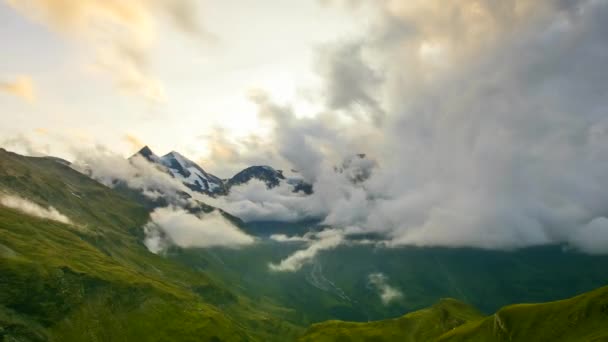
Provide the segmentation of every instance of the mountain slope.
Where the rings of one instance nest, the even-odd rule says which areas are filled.
[[[278,186],[282,180],[285,180],[285,176],[283,175],[282,171],[275,169],[269,166],[251,166],[241,171],[232,177],[226,182],[226,186],[228,189],[233,186],[244,184],[248,182],[252,179],[257,179],[265,183],[269,189]]]
[[[58,341],[98,340],[103,341],[165,341],[169,340],[194,341],[253,341],[282,340],[278,336],[292,336],[299,329],[276,318],[282,309],[271,305],[254,306],[248,299],[234,294],[223,284],[204,272],[190,269],[163,257],[151,253],[141,244],[142,227],[148,220],[148,213],[144,208],[115,192],[62,164],[46,158],[28,158],[0,150],[0,195],[18,195],[45,207],[51,205],[71,219],[70,224],[28,216],[17,210],[0,205],[0,337],[5,340]]]
[[[224,182],[219,178],[207,172],[197,164],[177,152],[173,151],[161,157],[157,156],[148,146],[145,146],[128,159],[131,159],[140,156],[160,167],[160,169],[171,175],[174,178],[182,182],[185,186],[194,191],[211,195],[220,195],[226,192]]]
[[[299,341],[394,341],[481,342],[499,342],[558,341],[569,342],[608,341],[608,287],[604,287],[566,300],[537,304],[523,304],[511,305],[501,309],[493,315],[483,318],[472,308],[455,300],[443,300],[432,307],[411,313],[396,319],[364,323],[332,321],[312,325]]]
[[[511,305],[482,320],[464,325],[442,336],[439,341],[447,342],[468,341],[466,342],[519,341],[523,342],[530,341],[555,341],[572,342],[593,341],[597,342],[608,341],[608,287],[605,287],[565,300],[539,304],[525,304]]]
[[[453,299],[443,299],[432,307],[407,314],[399,318],[367,323],[360,323],[336,321],[332,321],[314,324],[299,341],[350,341],[354,342],[365,341],[398,341],[407,342],[430,341],[437,338],[444,333],[467,322],[475,321],[482,318],[481,314],[472,307]]]
[[[225,187],[223,181],[219,178],[205,171],[198,165],[177,152],[173,151],[160,158],[162,164],[167,167],[170,172],[175,178],[179,180],[189,188],[194,191],[212,194],[221,194],[225,193]]]

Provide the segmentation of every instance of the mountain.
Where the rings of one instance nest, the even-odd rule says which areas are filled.
[[[312,325],[298,341],[305,342],[318,342],[341,341],[360,342],[369,341],[395,341],[408,342],[433,341],[446,332],[466,323],[477,321],[483,318],[482,314],[472,307],[453,299],[443,299],[431,307],[407,314],[399,318],[365,323],[334,321],[324,322]]]
[[[145,146],[141,149],[135,154],[131,158],[137,155],[144,157],[144,158],[150,162],[157,163],[161,163],[160,157],[159,157],[147,146]]]
[[[370,178],[374,169],[377,165],[377,164],[374,160],[367,158],[366,154],[361,153],[349,156],[345,158],[340,166],[335,166],[333,170],[337,173],[342,174],[350,181],[354,184],[362,183],[363,182]]]
[[[147,145],[129,159],[140,156],[153,163],[163,166],[165,170],[175,178],[179,180],[191,190],[211,195],[217,195],[224,194],[226,191],[224,183],[220,178],[208,173],[202,168],[194,162],[177,152],[173,151],[159,158]]]
[[[260,180],[266,184],[269,189],[276,187],[282,182],[286,182],[292,186],[295,192],[302,192],[307,194],[311,194],[313,190],[311,185],[305,182],[301,178],[295,177],[284,177],[282,170],[277,170],[269,166],[251,166],[239,172],[228,180],[224,181],[218,177],[205,171],[202,167],[177,152],[173,151],[161,157],[157,155],[146,145],[129,159],[140,156],[155,164],[172,176],[180,181],[191,190],[202,193],[214,196],[219,196],[227,194],[232,187],[245,184],[254,179]]]
[[[543,302],[570,297],[608,284],[608,257],[581,253],[558,246],[541,246],[509,251],[484,250],[467,248],[451,248],[409,247],[379,248],[373,244],[346,243],[333,249],[320,252],[311,262],[295,272],[270,272],[268,263],[276,263],[308,247],[306,242],[277,242],[263,235],[270,228],[274,234],[285,234],[291,230],[303,235],[306,230],[318,229],[314,221],[305,226],[295,226],[285,223],[269,226],[258,222],[246,224],[245,230],[260,237],[257,243],[238,250],[183,249],[166,256],[194,268],[204,268],[224,279],[227,283],[238,284],[243,294],[253,298],[272,298],[277,305],[292,309],[296,315],[294,322],[309,324],[327,320],[365,321],[386,319],[431,306],[440,298],[454,298],[470,304],[485,313],[491,313],[508,304]],[[370,275],[379,273],[386,277],[386,285],[403,294],[386,304],[381,297],[383,290],[370,282]]]
[[[332,321],[312,325],[299,341],[348,341],[352,342],[365,341],[406,341],[467,342],[520,342],[539,341],[584,342],[593,341],[597,342],[608,341],[608,287],[604,287],[566,300],[537,304],[519,304],[506,306],[490,316],[483,318],[472,308],[455,300],[443,300],[432,307],[411,313],[396,319],[365,323],[359,323]]]
[[[144,228],[150,217],[146,208],[67,166],[47,158],[24,157],[0,149],[0,197],[17,196],[30,202],[23,210],[0,204],[0,341],[281,341],[292,338],[302,329],[282,319],[286,310],[268,302],[257,303],[229,289],[228,285],[203,269],[192,269],[170,259],[150,253],[143,244]],[[51,208],[47,212],[58,212],[70,219],[64,222],[33,216],[31,208]]]
[[[194,191],[212,194],[220,194],[225,192],[225,187],[222,180],[220,178],[208,173],[195,163],[177,152],[173,151],[161,157],[161,163],[166,166],[174,177],[179,180],[189,188]]]
[[[241,171],[231,178],[226,181],[226,187],[229,191],[231,187],[248,183],[250,180],[255,179],[259,180],[265,183],[268,189],[278,186],[283,182],[285,182],[293,187],[293,193],[301,192],[307,194],[311,194],[313,191],[312,185],[306,182],[302,179],[294,176],[286,177],[282,170],[277,170],[269,166],[251,166]]]
[[[608,256],[587,255],[557,246],[542,246],[511,251],[497,251],[466,248],[379,248],[375,245],[348,243],[322,252],[296,272],[270,272],[268,266],[310,246],[305,242],[280,242],[258,234],[255,243],[241,248],[187,248],[171,247],[162,255],[153,254],[144,246],[145,228],[154,209],[122,189],[107,187],[53,158],[22,156],[0,149],[0,341],[294,341],[300,336],[305,341],[608,341],[608,288],[601,288],[568,300],[549,303],[508,305],[512,303],[535,303],[569,297],[608,284]],[[277,234],[286,234],[295,227],[284,223],[273,223]],[[24,209],[4,200],[6,196],[16,196],[27,201]],[[323,227],[312,222],[298,227],[298,234]],[[382,295],[389,288],[402,294],[387,302]],[[384,284],[380,287],[370,281],[372,274],[383,274]],[[249,232],[265,231],[265,227],[256,227]],[[235,217],[234,225],[247,227]]]
[[[241,171],[235,175],[226,182],[226,186],[229,190],[232,186],[244,184],[248,182],[253,179],[257,179],[265,183],[269,189],[278,186],[280,182],[286,179],[281,170],[276,170],[269,166],[251,166]]]

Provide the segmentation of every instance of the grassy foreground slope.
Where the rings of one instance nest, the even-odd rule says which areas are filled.
[[[148,221],[148,213],[143,207],[64,165],[50,159],[23,157],[0,149],[0,195],[17,195],[45,207],[52,206],[71,219],[71,225],[30,216],[0,205],[0,340],[13,341],[254,341],[283,340],[297,333],[298,329],[276,318],[281,309],[272,307],[256,307],[245,298],[234,294],[207,274],[193,270],[172,261],[150,253],[141,243],[142,226]]]
[[[406,342],[431,341],[437,339],[440,335],[465,323],[478,320],[483,317],[477,310],[463,303],[453,299],[443,299],[432,307],[407,314],[399,318],[366,323],[331,321],[314,324],[299,341],[349,341],[353,342],[364,341],[401,341]]]
[[[417,311],[396,319],[364,323],[357,323],[334,321],[315,324],[301,337],[299,341],[334,341],[347,342],[370,341],[426,341],[449,342],[530,342],[554,341],[567,342],[608,342],[608,286],[566,300],[537,304],[521,304],[511,305],[501,309],[493,315],[483,318],[472,308],[455,300],[443,300],[431,308]]]
[[[469,342],[516,341],[537,341],[588,342],[608,342],[608,287],[604,287],[566,300],[537,304],[518,304],[505,307],[493,315],[482,320],[464,325],[444,335],[438,340],[444,342],[465,341]]]

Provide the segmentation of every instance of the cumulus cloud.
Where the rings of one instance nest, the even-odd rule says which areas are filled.
[[[281,260],[278,264],[270,263],[269,267],[271,271],[284,272],[293,272],[297,271],[307,264],[312,262],[313,260],[321,251],[335,248],[342,243],[344,236],[340,231],[334,230],[325,230],[314,235],[314,240],[311,240],[309,246],[305,249],[297,251],[283,260]]]
[[[384,77],[363,60],[361,45],[355,42],[327,46],[319,55],[321,56],[318,69],[321,79],[325,82],[323,93],[327,95],[326,101],[329,108],[336,110],[346,110],[346,113],[358,119],[370,119],[373,124],[378,125],[382,122],[384,113],[376,97]]]
[[[242,219],[247,222],[254,221],[277,221],[292,222],[306,219],[322,217],[325,213],[318,203],[314,203],[305,195],[301,193],[293,193],[293,186],[283,181],[279,186],[268,189],[266,183],[257,179],[253,179],[244,184],[232,187],[229,194],[223,197],[211,198],[204,198],[204,202],[222,209]]]
[[[388,305],[394,301],[401,299],[403,296],[402,292],[388,284],[388,277],[382,273],[373,273],[368,276],[369,283],[379,292],[380,298],[384,305]]]
[[[356,1],[325,1],[330,5],[348,2],[347,11],[369,23],[360,35],[321,47],[317,72],[322,82],[317,101],[327,106],[314,117],[297,115],[295,107],[274,102],[267,94],[257,91],[251,94],[260,118],[270,124],[272,144],[252,145],[300,172],[303,179],[314,184],[314,195],[294,194],[288,183],[267,191],[264,183],[254,181],[234,188],[227,197],[208,199],[210,203],[244,219],[293,221],[315,217],[344,235],[373,233],[386,237],[388,245],[459,246],[507,249],[546,244],[569,244],[585,252],[607,253],[608,246],[603,242],[608,196],[601,185],[608,184],[608,123],[606,106],[608,71],[608,3],[600,1],[443,0],[389,1],[360,0]],[[158,170],[110,159],[99,168],[90,167],[95,177],[109,184],[116,178],[129,179],[130,186],[143,189],[150,196],[158,196],[162,189],[179,189],[184,186]],[[273,266],[277,269],[294,270],[312,259],[323,247],[322,238],[311,238],[308,248]],[[243,158],[243,144],[217,139],[218,145],[212,147],[214,155],[231,162]],[[103,9],[123,22],[125,13]],[[352,159],[356,153],[366,153],[367,159]],[[144,27],[147,16],[134,16]],[[96,156],[82,158],[94,165]],[[127,51],[135,62],[142,57]],[[327,242],[332,247],[341,237]],[[123,6],[135,6],[139,0]]]
[[[170,207],[166,207],[157,209],[150,214],[151,220],[146,227],[146,237],[145,244],[152,252],[157,253],[161,251],[171,244],[186,248],[227,247],[236,248],[254,243],[255,239],[242,231],[221,215],[220,211],[214,211],[210,213],[199,215],[192,214],[182,208]]]
[[[51,206],[46,208],[31,201],[18,196],[10,195],[0,195],[0,204],[9,208],[15,209],[25,214],[36,217],[55,221],[67,224],[71,224],[71,220],[66,216],[60,213],[58,210]]]
[[[608,164],[604,161],[608,143],[606,92],[608,43],[604,38],[608,32],[608,4],[598,1],[496,1],[475,0],[467,1],[359,1],[359,6],[347,6],[353,14],[373,18],[362,36],[320,51],[328,65],[319,66],[329,107],[314,118],[296,116],[290,105],[278,105],[266,96],[254,97],[261,117],[274,123],[275,153],[301,172],[305,178],[314,183],[315,194],[308,201],[276,196],[265,201],[267,210],[283,210],[287,203],[319,215],[325,223],[341,227],[356,226],[367,232],[383,234],[390,240],[389,245],[456,246],[509,249],[542,244],[571,244],[584,251],[608,252],[603,242],[603,218],[607,216],[608,195],[601,185],[608,183]],[[379,162],[358,182],[335,169],[344,157],[364,151]],[[359,118],[353,104],[372,101],[385,112],[381,124],[370,125],[374,118]],[[596,234],[598,244],[590,244]]]
[[[18,76],[12,81],[0,81],[0,92],[2,92],[17,96],[29,102],[34,102],[36,99],[35,88],[32,79],[28,76]]]
[[[108,73],[112,78],[117,88],[140,95],[152,101],[164,101],[164,90],[161,82],[153,76],[150,70],[149,54],[156,41],[160,17],[167,17],[177,30],[196,37],[206,37],[210,35],[199,25],[196,2],[189,0],[133,0],[129,1],[109,0],[62,1],[50,0],[6,0],[8,4],[28,16],[70,36],[82,38],[93,46],[96,52],[96,60],[93,64],[99,69]]]

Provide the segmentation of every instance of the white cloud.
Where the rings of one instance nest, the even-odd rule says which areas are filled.
[[[371,273],[368,277],[370,284],[374,286],[378,290],[381,300],[385,306],[395,301],[401,299],[403,296],[402,292],[392,286],[388,285],[388,277],[382,273]]]
[[[270,236],[270,239],[279,242],[310,242],[310,238],[306,236],[288,236],[284,234],[274,234]]]
[[[370,23],[361,29],[359,36],[329,44],[319,51],[321,88],[306,93],[319,95],[313,101],[328,105],[315,116],[301,115],[290,105],[273,101],[261,91],[252,95],[259,117],[269,125],[271,142],[250,147],[294,167],[308,181],[315,183],[313,196],[294,194],[288,184],[267,191],[264,183],[255,181],[233,188],[230,196],[204,200],[248,221],[257,220],[295,221],[315,217],[334,227],[360,227],[360,233],[378,233],[390,240],[389,245],[458,246],[507,249],[554,243],[570,244],[586,252],[608,253],[608,247],[603,241],[608,194],[602,185],[608,184],[608,125],[606,100],[608,51],[608,3],[594,0],[566,1],[417,0],[404,2],[359,0],[359,6],[348,6],[349,13]],[[177,191],[184,186],[156,170],[108,158],[92,169],[95,177],[107,184],[114,179],[126,179],[129,186],[143,189],[148,196],[157,197],[160,191]],[[243,156],[256,160],[238,142],[222,149],[226,141],[218,139],[214,154],[231,163]],[[339,171],[345,158],[364,151],[378,163],[357,162],[346,165],[352,169]],[[317,250],[311,246],[310,252],[302,252],[294,261],[305,260]],[[375,117],[381,111],[382,121]]]
[[[158,165],[148,162],[145,158],[138,156],[128,160],[119,155],[109,152],[102,148],[87,150],[76,150],[76,159],[72,165],[72,167],[79,171],[89,175],[106,186],[112,187],[116,186],[117,182],[123,182],[130,188],[140,190],[147,197],[154,200],[162,196],[172,202],[176,202],[184,201],[180,193],[190,193],[190,190],[182,183],[174,178],[169,174],[160,169]]]
[[[192,214],[183,209],[174,207],[167,207],[165,208],[158,208],[151,213],[151,220],[146,229],[146,233],[147,237],[145,243],[152,252],[157,253],[166,248],[167,243],[162,241],[163,237],[168,238],[169,242],[178,246],[186,248],[227,247],[235,248],[247,245],[253,244],[256,240],[242,231],[225,218],[217,210],[206,214],[196,215]]]
[[[271,271],[286,272],[293,272],[297,271],[314,259],[319,252],[335,248],[343,242],[343,236],[341,232],[336,230],[326,230],[319,233],[315,234],[316,239],[311,241],[308,247],[305,249],[297,251],[277,264],[271,263],[269,267]]]
[[[315,193],[305,201],[276,196],[266,202],[267,217],[276,209],[319,215],[331,226],[360,226],[365,232],[382,234],[391,240],[389,245],[456,246],[508,249],[553,243],[572,244],[583,251],[608,254],[601,223],[607,212],[608,195],[599,184],[608,184],[608,163],[604,161],[608,139],[606,95],[607,62],[608,3],[586,0],[571,2],[535,1],[505,1],[498,5],[493,1],[428,1],[394,2],[360,1],[362,7],[348,7],[353,14],[372,19],[361,39],[348,39],[352,53],[343,53],[344,41],[321,51],[325,63],[319,71],[324,80],[320,98],[334,99],[334,107],[321,112],[314,118],[298,116],[290,106],[273,102],[267,97],[259,95],[254,98],[259,107],[259,115],[273,124],[276,153],[314,183]],[[364,151],[379,162],[369,178],[356,184],[332,170],[346,155]],[[364,118],[350,104],[374,102],[385,114],[381,125],[374,126],[373,110]]]
[[[60,213],[58,210],[51,206],[47,208],[41,206],[29,200],[13,195],[0,195],[0,204],[6,207],[18,210],[25,214],[32,216],[56,221],[67,224],[71,224],[71,220],[66,216]]]
[[[579,229],[572,234],[571,241],[572,245],[585,252],[593,254],[604,254],[608,249],[608,218],[604,217],[600,217],[594,219],[590,222]]]
[[[284,182],[274,188],[268,189],[266,184],[262,181],[255,179],[251,179],[248,183],[232,187],[229,194],[225,197],[211,198],[202,198],[204,202],[222,209],[242,219],[247,222],[252,221],[282,221],[289,222],[301,220],[307,218],[322,217],[324,210],[309,198],[303,194],[293,192],[293,186]]]

